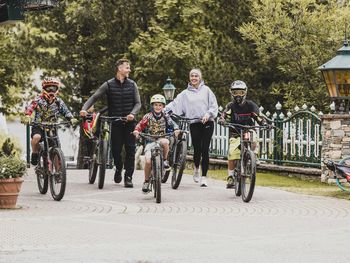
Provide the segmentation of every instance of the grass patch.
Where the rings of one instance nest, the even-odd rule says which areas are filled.
[[[316,181],[305,180],[297,178],[293,178],[286,176],[279,175],[278,173],[266,172],[258,172],[257,175],[256,185],[261,186],[274,188],[292,192],[313,195],[333,197],[343,199],[350,200],[350,193],[342,191],[335,185],[330,185]],[[222,180],[226,181],[227,175],[227,170],[208,170],[208,177],[215,179]],[[191,174],[194,172],[190,170],[186,171],[187,174]]]

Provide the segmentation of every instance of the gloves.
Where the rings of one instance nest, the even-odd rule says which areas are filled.
[[[218,124],[223,125],[225,123],[225,119],[223,118],[219,118],[218,120]]]
[[[72,126],[76,126],[79,122],[79,120],[75,118],[72,118],[71,117],[70,122]]]
[[[136,129],[135,131],[134,129],[133,134],[136,138],[137,139],[139,139],[140,135],[139,137],[139,133]]]
[[[31,117],[27,115],[23,115],[25,116],[21,116],[21,123],[26,124],[27,125],[31,123]]]

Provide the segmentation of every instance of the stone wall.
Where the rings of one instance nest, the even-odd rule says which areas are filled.
[[[337,162],[346,157],[350,155],[350,115],[346,114],[327,114],[322,116],[322,151],[321,155],[322,157],[322,161],[330,159]],[[321,177],[321,181],[331,183],[333,182],[333,174],[328,171],[323,163],[321,165],[322,174]]]

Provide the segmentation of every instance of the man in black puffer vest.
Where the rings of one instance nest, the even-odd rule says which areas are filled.
[[[123,159],[122,161],[121,154],[122,148],[124,145],[125,153],[125,166],[124,187],[133,187],[132,178],[134,171],[135,149],[135,138],[132,133],[136,125],[135,117],[141,107],[140,97],[136,83],[132,80],[128,78],[130,72],[131,72],[129,59],[119,59],[116,63],[116,76],[102,84],[98,89],[86,102],[80,112],[80,116],[86,116],[88,109],[100,98],[105,95],[107,100],[108,110],[108,115],[113,116],[126,117],[128,122],[117,122],[113,123],[111,135],[112,143],[112,152],[116,169],[114,179],[115,183],[120,183],[122,179]]]

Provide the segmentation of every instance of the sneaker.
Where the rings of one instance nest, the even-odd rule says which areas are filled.
[[[195,167],[194,172],[193,178],[194,182],[198,183],[200,179],[200,174],[199,167],[197,170]]]
[[[170,169],[170,168],[169,164],[167,160],[165,160],[164,163],[164,169],[165,171],[169,171]]]
[[[228,176],[227,181],[226,189],[227,187],[227,189],[231,189],[235,187],[235,185],[234,178],[232,176]]]
[[[133,188],[132,177],[128,176],[124,176],[124,187],[127,188]]]
[[[38,153],[32,153],[31,156],[31,164],[33,165],[37,165],[38,163]]]
[[[150,183],[149,181],[144,181],[142,188],[142,191],[145,193],[151,192],[150,191],[149,187]]]
[[[204,176],[202,176],[200,182],[200,186],[203,187],[207,187],[206,177]]]
[[[114,181],[115,183],[119,183],[123,180],[122,179],[121,171],[120,171],[116,169],[114,176]]]

